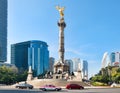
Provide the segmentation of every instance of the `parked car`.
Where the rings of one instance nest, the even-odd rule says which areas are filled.
[[[84,89],[84,87],[80,85],[76,84],[68,84],[67,86],[66,84],[66,89]]]
[[[54,91],[60,91],[62,89],[59,87],[57,87],[53,85],[45,85],[45,86],[38,88],[41,90],[45,91],[49,90]]]
[[[28,89],[26,88],[30,89],[33,89],[33,85],[31,85],[26,83],[22,83],[17,85],[14,87],[21,89]]]

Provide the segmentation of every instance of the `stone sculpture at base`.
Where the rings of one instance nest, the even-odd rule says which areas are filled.
[[[27,81],[31,81],[33,78],[32,72],[32,68],[33,67],[29,66],[28,76],[27,77]]]

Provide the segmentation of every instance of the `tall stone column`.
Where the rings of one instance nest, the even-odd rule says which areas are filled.
[[[64,63],[64,51],[65,53],[64,44],[64,29],[66,26],[65,21],[64,23],[64,18],[61,18],[58,23],[59,29],[59,61],[62,63]]]
[[[58,22],[59,32],[59,50],[58,48],[59,52],[58,50],[59,55],[59,59],[54,65],[54,73],[55,73],[53,77],[57,79],[66,79],[66,75],[69,71],[69,66],[66,62],[65,64],[64,57],[64,51],[65,53],[64,44],[64,29],[66,26],[66,24],[64,20],[64,15],[63,10],[64,12],[64,7],[55,6],[57,7],[55,8],[59,11],[60,17],[60,18]]]

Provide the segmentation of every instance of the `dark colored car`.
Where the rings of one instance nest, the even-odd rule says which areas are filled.
[[[66,89],[84,89],[84,87],[80,85],[76,84],[68,84],[66,87]]]
[[[33,85],[28,84],[24,83],[22,83],[17,85],[14,87],[21,89],[33,89]]]
[[[47,91],[47,90],[52,91],[60,91],[62,89],[59,87],[57,87],[53,85],[46,85],[44,86],[39,88],[40,90]]]

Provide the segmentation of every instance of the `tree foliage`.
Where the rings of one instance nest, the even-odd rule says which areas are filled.
[[[89,79],[93,82],[98,82],[110,84],[108,83],[113,82],[119,82],[120,84],[120,68],[118,67],[113,67],[109,66],[105,68],[102,68],[99,72],[99,73]]]
[[[10,68],[11,67],[1,66],[0,69],[0,84],[11,84],[22,81],[25,81],[27,76],[27,71],[22,72],[24,73],[19,74],[18,70],[12,67]]]

